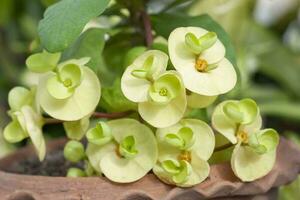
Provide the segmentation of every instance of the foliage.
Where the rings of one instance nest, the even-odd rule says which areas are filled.
[[[262,115],[273,116],[299,121],[299,102],[292,102],[293,97],[299,100],[299,90],[298,77],[300,72],[299,61],[279,40],[274,34],[254,22],[250,15],[251,1],[229,0],[233,6],[232,10],[224,16],[218,12],[219,1],[212,0],[192,1],[129,1],[119,0],[110,2],[106,0],[52,0],[42,2],[47,8],[37,30],[37,22],[25,23],[24,27],[34,27],[34,31],[28,33],[26,47],[30,45],[30,50],[26,52],[27,79],[38,79],[30,84],[30,89],[18,87],[12,89],[8,97],[10,123],[5,128],[3,132],[4,137],[8,142],[17,143],[28,138],[32,141],[40,160],[44,159],[46,152],[43,126],[62,124],[69,141],[64,148],[64,157],[73,163],[82,162],[84,166],[69,169],[66,175],[70,177],[99,176],[103,175],[114,182],[127,183],[139,180],[151,170],[162,182],[182,187],[189,187],[201,183],[208,177],[211,163],[230,162],[234,174],[244,182],[249,182],[267,175],[274,165],[279,136],[275,129],[266,129],[262,127]],[[3,1],[6,9],[2,14],[0,25],[10,23],[11,11],[14,6],[13,1]],[[238,22],[236,17],[241,8],[245,11]],[[0,45],[0,53],[10,54]],[[197,10],[210,11],[211,15],[201,13]],[[249,65],[250,61],[255,64],[254,70]],[[191,16],[177,13],[191,13],[195,16]],[[14,71],[9,71],[10,77],[14,76]],[[226,151],[225,157],[218,149]],[[7,62],[5,66],[10,69],[11,64]],[[235,29],[242,23],[241,30]],[[261,76],[268,81],[261,82]],[[4,60],[0,54],[0,64]],[[83,145],[86,138],[88,145]],[[18,80],[10,84],[15,85]]]

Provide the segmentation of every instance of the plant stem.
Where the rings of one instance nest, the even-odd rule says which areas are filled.
[[[147,47],[151,47],[151,46],[153,42],[152,28],[150,18],[148,14],[144,9],[142,12],[141,10],[141,15],[143,22],[145,34],[145,39]]]
[[[45,124],[49,125],[52,124],[59,124],[64,122],[62,121],[57,119],[51,118],[45,118],[44,120]]]
[[[122,112],[110,113],[94,112],[92,115],[92,117],[97,118],[103,118],[112,119],[124,117],[132,113],[132,111],[128,111],[126,112]]]
[[[128,111],[126,112],[122,112],[110,113],[94,112],[92,115],[93,118],[101,118],[112,119],[121,118],[126,116],[132,113],[132,111]],[[59,124],[64,122],[64,121],[52,118],[45,118],[44,120],[46,125],[53,124]]]
[[[233,144],[232,143],[228,143],[226,144],[225,144],[221,146],[215,148],[214,151],[215,152],[221,151],[229,148],[233,146]]]

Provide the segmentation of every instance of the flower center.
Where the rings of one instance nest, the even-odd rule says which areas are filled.
[[[206,60],[200,58],[196,58],[195,67],[198,72],[205,72],[208,66],[208,64]]]
[[[168,90],[165,88],[161,88],[159,92],[159,95],[162,96],[167,96],[168,94]]]
[[[63,85],[66,87],[68,87],[72,86],[72,80],[71,79],[67,79],[63,81]]]
[[[245,144],[249,143],[248,142],[248,134],[247,133],[243,131],[239,131],[237,134],[237,136],[238,140]]]
[[[190,163],[192,159],[191,156],[191,152],[189,151],[182,151],[180,155],[178,157],[179,160],[184,160]]]

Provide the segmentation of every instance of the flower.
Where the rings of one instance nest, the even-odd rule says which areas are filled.
[[[58,65],[56,70],[42,74],[39,81],[39,85],[37,90],[37,94],[40,104],[44,111],[54,118],[65,121],[77,121],[91,114],[95,109],[100,99],[101,93],[101,88],[99,80],[94,72],[84,65],[90,60],[86,58],[84,58],[77,60],[69,60]]]
[[[175,124],[182,118],[186,109],[186,100],[185,89],[182,83],[180,75],[175,71],[165,71],[168,63],[168,58],[166,54],[160,51],[154,50],[146,52],[140,56],[127,68],[122,77],[121,83],[121,87],[125,97],[134,102],[138,102],[138,109],[139,113],[143,119],[153,126],[161,128]]]
[[[44,159],[46,153],[46,149],[45,142],[42,131],[42,127],[44,123],[43,119],[36,104],[35,99],[35,90],[33,87],[31,90],[21,87],[14,87],[9,93],[8,97],[10,108],[9,115],[11,116],[12,120],[5,128],[3,132],[5,140],[11,143],[16,143],[21,141],[29,137],[31,140],[37,152],[39,159],[42,160]]]
[[[272,129],[265,129],[261,130],[262,122],[258,107],[254,101],[250,99],[244,99],[236,102],[232,100],[223,102],[217,106],[212,116],[212,125],[217,131],[228,139],[231,143],[235,145],[231,158],[231,166],[236,176],[240,178],[243,181],[252,181],[262,177],[269,173],[272,169],[276,159],[276,149],[279,142],[279,137],[277,132]]]
[[[88,116],[76,121],[68,121],[63,123],[63,124],[67,137],[73,140],[81,140],[84,136],[89,127],[90,122],[89,117],[91,116]]]
[[[86,152],[89,159],[90,163],[97,172],[102,173],[109,179],[112,181],[120,183],[127,183],[136,181],[146,175],[153,167],[157,160],[158,151],[157,148],[157,143],[154,134],[148,127],[133,119],[125,119],[113,120],[106,123],[101,121],[95,128],[88,130],[87,136],[89,143]]]
[[[158,161],[156,165],[154,166],[153,171],[159,179],[168,184],[176,185],[182,187],[190,187],[202,182],[208,177],[210,168],[207,161],[213,153],[215,142],[214,134],[211,128],[203,121],[194,119],[182,119],[180,122],[170,127],[157,130],[156,134],[158,142],[159,152]]]
[[[175,29],[170,35],[168,40],[169,52],[171,61],[177,71],[181,74],[185,87],[189,90],[195,93],[206,96],[214,96],[226,93],[232,89],[235,85],[237,80],[237,76],[233,66],[225,57],[225,47],[217,37],[216,33],[207,31],[207,30],[197,27],[181,27]]]
[[[190,94],[187,94],[187,106],[190,108],[205,108],[214,103],[218,96],[206,96],[191,92]]]
[[[153,80],[157,79],[160,75],[166,71],[168,60],[168,56],[164,53],[160,51],[156,50],[151,50],[145,52],[135,59],[133,63],[129,66],[128,66],[123,74],[121,81],[121,88],[126,98],[133,102],[143,102],[148,101],[148,92]]]

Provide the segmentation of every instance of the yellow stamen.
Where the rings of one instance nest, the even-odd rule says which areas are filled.
[[[167,96],[168,92],[169,91],[165,88],[161,88],[163,89],[160,89],[159,94],[161,96]]]
[[[205,72],[208,66],[208,64],[206,60],[199,58],[197,58],[195,63],[195,67],[197,71],[201,72]]]
[[[191,158],[192,160],[191,156],[191,152],[189,151],[182,151],[180,155],[178,157],[179,160],[184,160],[188,162],[191,162]]]
[[[240,141],[245,144],[249,143],[248,142],[248,134],[247,133],[243,131],[239,131],[237,134],[238,141]]]
[[[65,87],[69,87],[72,86],[72,80],[71,79],[67,79],[63,81],[63,83]]]

